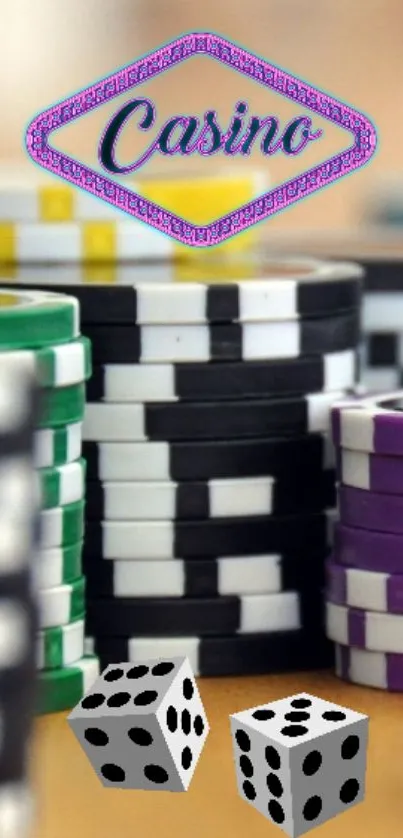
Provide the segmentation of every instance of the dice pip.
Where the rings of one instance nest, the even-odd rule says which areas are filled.
[[[290,836],[294,838],[345,811],[363,800],[365,792],[365,776],[369,718],[364,715],[305,693],[302,693],[234,714],[230,718],[239,795]]]
[[[108,666],[94,684],[91,690],[79,703],[68,717],[68,721],[103,785],[129,789],[187,791],[209,731],[209,726],[194,676],[187,658],[180,657],[167,660],[149,660],[137,665],[124,663]]]

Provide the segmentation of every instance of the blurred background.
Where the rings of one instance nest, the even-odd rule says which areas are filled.
[[[380,177],[394,178],[401,168],[401,140],[399,127],[403,121],[403,100],[401,89],[403,62],[401,39],[403,28],[403,4],[398,0],[368,0],[365,4],[342,0],[247,0],[205,0],[201,5],[188,0],[72,0],[67,3],[57,0],[1,0],[2,42],[0,53],[0,98],[3,116],[0,134],[0,163],[4,169],[11,161],[34,168],[25,155],[23,140],[25,127],[35,113],[188,30],[212,30],[236,42],[367,114],[378,128],[379,148],[367,167],[268,221],[266,228],[351,228],[359,224],[370,192]],[[154,99],[158,112],[157,122],[160,128],[167,117],[179,113],[201,114],[206,107],[217,109],[223,125],[228,125],[235,102],[246,97],[251,115],[278,115],[283,125],[296,109],[290,103],[202,57],[185,64],[142,87],[142,93]],[[272,182],[280,182],[317,161],[349,145],[349,135],[315,119],[313,124],[324,129],[325,136],[292,161],[281,154],[265,159],[257,148],[246,162],[240,158],[208,160],[175,157],[175,168],[212,168],[238,165],[269,168]],[[94,165],[98,138],[109,114],[117,110],[117,99],[112,109],[105,108],[64,130],[60,146]],[[133,157],[148,145],[152,135],[141,136],[134,126],[126,134],[122,152]],[[159,158],[146,166],[147,174],[169,167],[172,174],[173,160]]]

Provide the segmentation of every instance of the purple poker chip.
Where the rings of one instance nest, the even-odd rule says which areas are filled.
[[[343,523],[349,526],[389,533],[403,534],[403,496],[378,493],[341,485],[338,489],[338,496],[340,519]]]
[[[337,450],[336,463],[337,478],[342,484],[367,491],[377,492],[383,494],[403,495],[403,458],[397,457],[371,454],[366,452],[350,450],[342,448]]]
[[[403,654],[403,614],[392,614],[352,608],[326,601],[326,636],[332,641],[341,645],[376,651]]]
[[[335,644],[335,669],[337,676],[345,680],[358,685],[399,692],[403,691],[403,655],[365,650]]]
[[[389,573],[403,573],[403,535],[373,531],[346,526],[340,523],[336,523],[334,529],[334,557],[337,562],[349,567],[357,567],[361,569]]]
[[[403,391],[396,392],[340,402],[332,408],[331,415],[332,438],[335,446],[361,451],[403,457]]]
[[[337,604],[367,610],[398,614],[403,614],[403,574],[390,574],[342,566],[330,558],[326,565],[326,596],[329,601]]]

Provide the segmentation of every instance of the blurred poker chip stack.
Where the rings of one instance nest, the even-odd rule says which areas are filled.
[[[403,257],[392,254],[387,257],[366,259],[365,264],[366,277],[363,299],[363,318],[362,322],[363,334],[362,380],[364,385],[370,390],[377,392],[386,392],[399,388],[403,383]]]
[[[381,229],[385,231],[402,230],[403,226],[403,176],[401,171],[397,171],[375,178],[370,189],[365,196],[363,214],[363,219],[367,225],[371,225],[376,229]]]
[[[377,392],[387,392],[401,387],[403,383],[403,211],[403,179],[401,171],[376,178],[372,188],[366,196],[364,216],[368,241],[378,239],[382,244],[377,248],[379,257],[368,259],[363,301],[363,352],[362,375],[363,382],[368,389]],[[380,258],[383,250],[388,254]]]
[[[154,228],[132,218],[114,206],[88,193],[42,174],[38,178],[31,169],[13,169],[10,165],[5,172],[0,169],[0,262],[17,265],[55,263],[84,264],[111,263],[148,259],[171,261],[187,253],[189,248],[162,234]],[[159,206],[167,207],[174,215],[187,218],[192,224],[204,225],[248,203],[267,191],[269,184],[267,174],[249,169],[236,172],[227,169],[208,178],[199,176],[168,178],[154,177],[137,181],[127,181],[134,193]],[[221,252],[241,252],[256,245],[259,236],[255,227],[221,244],[215,249]]]
[[[75,298],[49,291],[21,290],[2,287],[0,291],[0,359],[11,356],[11,351],[36,373],[40,386],[41,406],[36,418],[34,438],[34,464],[40,504],[39,529],[39,543],[34,564],[34,585],[38,607],[36,642],[36,661],[38,672],[37,711],[41,713],[67,709],[76,703],[89,686],[82,669],[89,665],[84,656],[85,583],[82,571],[84,521],[85,463],[82,457],[82,427],[85,405],[85,382],[91,372],[91,357],[89,340],[80,336],[79,319],[79,304]],[[93,677],[97,677],[97,662],[95,658],[91,661]],[[13,398],[13,382],[9,380],[9,399]]]
[[[83,325],[93,344],[94,374],[89,386],[83,437],[88,466],[86,538],[84,556],[88,587],[87,630],[104,665],[124,659],[136,662],[148,655],[188,654],[200,675],[223,675],[320,667],[329,663],[330,651],[324,637],[322,605],[324,558],[328,551],[327,510],[334,505],[334,474],[326,460],[329,408],[354,385],[359,334],[360,268],[306,260],[263,260],[257,255],[248,259],[200,260],[171,267],[169,280],[125,276],[125,287],[108,288],[109,308],[101,298],[106,289],[79,288]]]
[[[34,812],[29,780],[30,739],[35,703],[35,632],[36,620],[35,605],[32,589],[32,567],[37,544],[38,504],[33,461],[34,423],[38,408],[38,390],[36,378],[28,359],[16,353],[0,352],[0,524],[1,530],[0,553],[0,710],[1,737],[0,746],[0,834],[9,838],[27,838]],[[0,338],[6,313],[0,308]]]
[[[332,412],[333,439],[337,448],[339,487],[339,518],[334,535],[334,553],[327,566],[326,603],[326,623],[328,637],[336,643],[336,671],[339,676],[355,683],[395,691],[403,691],[403,394],[403,390],[338,405]]]

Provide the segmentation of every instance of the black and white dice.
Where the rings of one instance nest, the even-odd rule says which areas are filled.
[[[238,787],[241,797],[252,804],[256,809],[294,838],[337,815],[363,800],[365,792],[366,757],[369,719],[364,715],[305,693],[301,693],[235,714],[230,717]]]
[[[85,697],[77,705],[68,718],[69,723],[104,786],[130,789],[184,791],[188,789],[209,730],[209,726],[194,676],[187,658],[181,657],[168,660],[149,660],[136,665],[126,663],[108,666]]]

